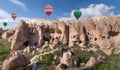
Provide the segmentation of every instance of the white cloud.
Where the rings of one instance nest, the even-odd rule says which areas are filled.
[[[61,17],[57,19],[61,21],[66,20],[71,20],[75,18],[72,17]]]
[[[70,12],[72,13],[67,13],[67,14],[65,13],[62,15],[66,16],[70,16],[68,17],[60,17],[57,19],[61,21],[64,20],[70,20],[74,19],[74,15],[73,14],[74,10],[72,11]]]
[[[63,13],[64,16],[69,16],[69,13]]]
[[[82,14],[82,18],[88,17],[89,16],[93,17],[94,16],[103,16],[114,15],[114,11],[111,11],[116,7],[110,6],[108,6],[104,4],[100,4],[96,5],[92,4],[87,7],[89,8],[81,8],[80,11],[81,9],[83,16]]]
[[[0,22],[2,22],[6,21],[7,23],[7,21],[12,22],[11,19],[12,19],[10,14],[8,13],[4,10],[0,9]]]
[[[2,19],[6,18],[10,18],[10,14],[9,14],[5,11],[1,9],[0,10],[0,18]]]
[[[25,4],[19,0],[8,0],[14,4],[15,4],[19,6],[25,10],[27,10],[27,8],[26,4]]]
[[[4,10],[2,9],[0,9],[0,28],[4,28],[4,27],[2,23],[4,22],[8,22],[9,23],[6,28],[11,28],[17,26],[18,22],[22,19],[28,19],[30,18],[22,17],[17,17],[15,21],[12,19],[11,14],[10,14]]]
[[[89,17],[99,16],[103,16],[114,15],[114,11],[112,10],[116,7],[112,6],[109,6],[104,4],[100,4],[94,5],[96,4],[92,4],[90,5],[86,8],[84,8],[78,9],[82,11],[82,15],[81,18],[85,18],[91,16]],[[70,14],[69,13],[70,17],[60,17],[59,20],[69,20],[74,19],[74,15],[73,14],[74,10],[72,10]]]

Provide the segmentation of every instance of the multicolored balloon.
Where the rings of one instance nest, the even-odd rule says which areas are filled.
[[[82,13],[80,10],[75,10],[74,12],[74,16],[77,20],[78,19],[81,17]]]
[[[14,21],[17,17],[17,14],[16,13],[12,13],[11,16],[13,19]]]
[[[44,11],[49,17],[51,15],[53,11],[53,7],[50,5],[48,5],[44,7]]]
[[[8,23],[7,22],[3,22],[3,25],[6,27]]]

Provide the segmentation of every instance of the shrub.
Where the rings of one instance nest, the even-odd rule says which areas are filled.
[[[45,64],[49,65],[52,64],[54,56],[54,55],[50,53],[48,54],[47,54],[43,57],[45,57]]]
[[[44,64],[45,62],[39,58],[37,58],[37,64]]]
[[[77,60],[83,63],[86,63],[89,59],[88,55],[84,52],[82,52],[77,54],[76,53],[76,57],[79,59]]]
[[[65,47],[62,47],[62,52],[66,52],[71,49],[67,46],[63,46]]]
[[[73,55],[77,58],[79,62],[84,62],[85,64],[88,60],[90,56],[89,57],[89,52],[84,51],[80,50],[81,49],[77,46],[72,48]]]
[[[27,52],[26,57],[30,59],[35,56],[31,54],[33,53],[28,53]]]
[[[63,54],[62,51],[55,51],[54,54],[58,56],[62,57]]]

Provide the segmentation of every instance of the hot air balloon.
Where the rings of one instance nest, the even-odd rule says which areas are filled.
[[[13,19],[14,21],[17,17],[17,14],[16,13],[12,13],[11,16]]]
[[[75,10],[74,12],[74,16],[77,20],[78,19],[81,17],[82,13],[80,10]]]
[[[6,27],[8,23],[7,22],[3,22],[3,25]]]
[[[53,11],[53,7],[51,5],[47,5],[48,6],[45,6],[44,11],[49,17],[51,15]]]

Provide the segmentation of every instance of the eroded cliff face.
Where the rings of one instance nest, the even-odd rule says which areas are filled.
[[[72,46],[75,44],[80,46],[82,45],[86,45],[90,43],[91,44],[96,44],[101,47],[99,48],[102,50],[107,54],[109,55],[112,53],[120,53],[120,20],[120,16],[110,16],[106,17],[94,17],[92,18],[90,17],[86,19],[79,21],[57,21],[59,20],[50,21],[46,20],[46,22],[41,22],[44,20],[35,19],[30,19],[26,21],[21,20],[17,28],[11,31],[10,29],[5,35],[4,33],[2,37],[6,39],[7,38],[12,44],[11,49],[14,50],[18,50],[23,49],[27,47],[33,47],[39,48],[43,46],[46,42],[53,48],[58,46],[56,45],[65,45]]]

